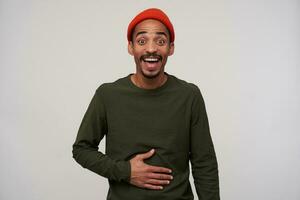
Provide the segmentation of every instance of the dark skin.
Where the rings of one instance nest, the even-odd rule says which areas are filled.
[[[168,29],[160,22],[156,20],[149,19],[143,21],[136,26],[133,35],[133,39],[128,45],[128,50],[129,54],[133,56],[136,64],[136,73],[130,79],[139,87],[146,89],[152,89],[156,88],[160,86],[165,82],[167,78],[164,72],[164,68],[167,62],[168,56],[171,56],[174,52],[174,42],[170,43],[170,38]],[[157,58],[158,62],[151,63],[147,62],[143,58],[149,57]]]
[[[138,154],[133,158],[130,160],[131,168],[131,176],[130,183],[138,187],[156,190],[160,190],[163,189],[164,185],[168,185],[173,178],[171,174],[172,173],[171,169],[166,168],[162,167],[149,165],[143,161],[147,159],[154,155],[155,151],[154,149],[150,150],[150,151],[143,154]]]
[[[170,37],[168,29],[160,22],[156,20],[149,19],[141,22],[136,26],[133,34],[132,41],[129,42],[128,47],[128,51],[130,55],[134,56],[136,67],[136,73],[131,76],[131,81],[138,87],[146,89],[153,89],[159,87],[165,83],[167,79],[167,76],[164,72],[164,67],[167,61],[168,56],[172,55],[174,51],[174,43],[170,43]],[[131,174],[130,183],[138,187],[155,190],[160,190],[170,183],[173,178],[171,174],[172,170],[164,167],[148,165],[143,161],[151,157],[155,154],[155,150],[153,149],[143,154],[138,154],[130,160],[131,168]]]

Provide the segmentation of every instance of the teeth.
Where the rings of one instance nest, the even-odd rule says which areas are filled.
[[[145,58],[144,60],[148,62],[157,62],[158,60],[158,58]]]

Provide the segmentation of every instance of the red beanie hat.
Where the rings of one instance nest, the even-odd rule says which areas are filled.
[[[128,42],[132,40],[132,33],[136,25],[142,21],[148,19],[154,19],[159,21],[165,25],[169,31],[170,35],[170,42],[174,42],[175,38],[175,35],[173,26],[167,15],[161,10],[156,8],[149,8],[151,9],[147,9],[138,14],[130,23],[128,27],[127,34],[127,38]]]

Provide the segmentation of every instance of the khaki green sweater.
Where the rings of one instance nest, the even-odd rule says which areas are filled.
[[[193,200],[193,195],[189,180],[189,160],[191,163],[192,173],[196,190],[199,200],[219,200],[218,166],[212,141],[209,130],[209,126],[203,98],[197,86],[179,79],[172,75],[166,73],[168,78],[165,84],[159,88],[147,90],[139,88],[132,83],[129,75],[114,82],[102,84],[96,91],[91,101],[80,126],[76,140],[73,146],[73,157],[82,166],[108,179],[110,187],[107,196],[107,200]],[[130,184],[130,159],[137,154],[144,153],[153,148],[157,150],[155,154],[144,162],[148,164],[165,167],[172,169],[173,180],[161,190],[154,190],[139,188]],[[98,145],[105,135],[106,149],[105,153],[98,151]]]

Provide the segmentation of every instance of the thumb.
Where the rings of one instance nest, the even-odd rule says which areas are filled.
[[[156,150],[152,149],[151,150],[145,153],[141,154],[140,153],[140,157],[142,160],[150,158],[154,153],[155,151]]]

